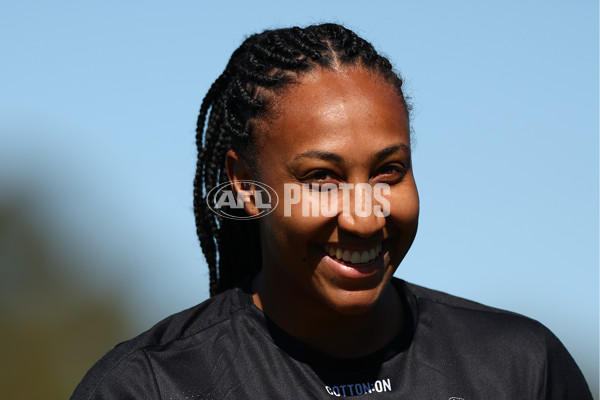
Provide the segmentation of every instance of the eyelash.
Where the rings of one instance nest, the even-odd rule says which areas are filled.
[[[335,183],[332,181],[340,181],[341,179],[334,173],[325,169],[320,169],[311,172],[304,177],[300,179],[303,183],[315,184],[322,183]],[[385,179],[379,180],[380,182],[387,183],[392,185],[400,182],[404,177],[406,175],[407,169],[403,166],[395,164],[388,164],[378,170],[375,176],[384,175],[388,175],[399,174],[399,176],[392,177],[392,179]]]
[[[407,168],[403,166],[395,164],[389,164],[380,169],[379,169],[378,173],[381,174],[382,171],[387,171],[392,170],[392,172],[388,172],[387,174],[392,175],[397,174],[396,176],[390,177],[393,179],[389,179],[386,183],[393,184],[398,183],[403,180],[403,179],[407,172]]]
[[[318,178],[325,176],[325,175],[333,177],[334,179],[338,179],[336,175],[330,171],[322,169],[323,170],[316,170],[312,172],[300,180],[306,183],[318,182],[322,181],[326,181],[329,179],[325,178]]]

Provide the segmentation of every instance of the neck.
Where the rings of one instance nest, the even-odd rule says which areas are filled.
[[[284,283],[280,276],[274,279],[262,270],[253,281],[253,303],[260,309],[276,324],[286,332],[307,344],[327,354],[347,358],[363,356],[376,351],[388,344],[401,330],[404,317],[402,301],[394,287],[389,283],[374,306],[360,313],[344,314],[330,308],[321,301],[309,295],[299,296],[289,295],[293,293],[303,293],[294,282]]]

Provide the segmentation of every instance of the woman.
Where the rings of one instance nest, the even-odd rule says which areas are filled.
[[[116,347],[94,366],[75,391],[74,399],[273,399],[365,396],[380,399],[592,399],[586,383],[566,349],[545,327],[527,318],[413,285],[391,277],[411,246],[417,230],[419,202],[411,165],[409,111],[400,80],[387,59],[377,54],[371,45],[340,25],[324,25],[268,31],[249,37],[234,53],[223,74],[213,84],[203,102],[198,121],[199,154],[194,199],[198,235],[209,266],[211,298],[200,305],[166,319],[147,332]],[[225,183],[241,201],[226,215],[214,194],[222,192]],[[264,212],[258,188],[266,189],[283,203]]]

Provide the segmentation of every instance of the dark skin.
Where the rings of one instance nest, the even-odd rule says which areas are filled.
[[[388,344],[402,329],[402,300],[389,282],[411,245],[417,230],[419,202],[411,165],[409,128],[407,114],[400,97],[391,84],[375,74],[359,67],[342,67],[337,70],[317,69],[302,77],[297,85],[291,86],[272,103],[269,113],[255,124],[254,130],[258,151],[255,171],[250,169],[239,154],[232,150],[227,154],[227,169],[230,180],[255,179],[268,185],[277,191],[280,199],[284,198],[284,184],[387,184],[391,191],[386,197],[390,205],[389,216],[359,215],[352,209],[348,215],[340,211],[334,216],[303,216],[300,204],[292,205],[290,216],[285,216],[283,207],[260,219],[260,226],[263,260],[262,270],[253,281],[253,298],[255,305],[280,327],[302,341],[328,354],[348,358],[369,354]],[[343,251],[377,254],[366,270],[355,262],[345,261],[329,254],[331,248]],[[252,215],[259,211],[250,202],[245,210]],[[352,204],[356,197],[353,191],[349,196]]]

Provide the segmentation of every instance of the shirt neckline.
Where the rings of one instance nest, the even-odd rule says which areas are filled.
[[[254,304],[250,287],[251,280],[246,280],[236,288],[241,302],[244,306],[246,315],[252,324],[271,342],[293,358],[299,361],[312,365],[334,370],[347,370],[366,369],[379,366],[384,362],[403,352],[410,346],[418,321],[418,312],[416,299],[403,280],[393,277],[390,283],[396,288],[402,299],[404,307],[404,329],[386,345],[374,352],[363,356],[352,358],[344,358],[331,355],[318,350],[294,337],[278,326]]]

